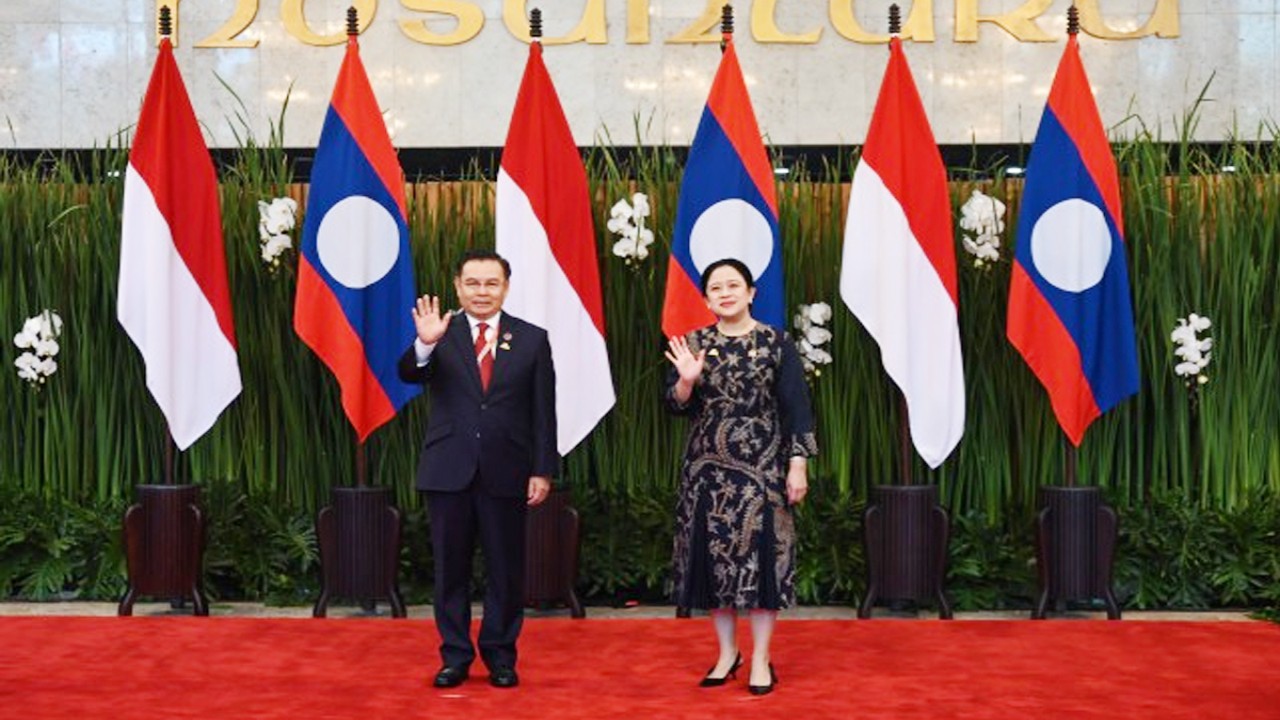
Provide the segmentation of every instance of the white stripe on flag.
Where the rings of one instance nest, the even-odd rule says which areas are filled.
[[[212,307],[175,247],[171,232],[144,178],[130,164],[126,172],[118,304],[118,319],[144,357],[147,386],[166,417],[175,445],[184,450],[210,429],[223,410],[242,390],[235,350],[220,327]]]
[[[879,345],[884,368],[906,397],[913,445],[931,467],[938,467],[957,445],[964,431],[965,409],[962,358],[956,307],[911,229],[903,208],[866,161],[859,163],[853,179],[841,266],[840,296]]]
[[[548,331],[555,365],[559,454],[566,455],[585,437],[614,404],[615,398],[605,342],[551,250],[546,231],[538,219],[524,191],[505,170],[500,169],[497,184],[496,222],[497,252],[509,261],[513,269],[512,283],[503,309]]]

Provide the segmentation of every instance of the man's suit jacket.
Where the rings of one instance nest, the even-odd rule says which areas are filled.
[[[545,330],[503,312],[500,318],[495,358],[488,390],[483,392],[468,318],[460,312],[453,318],[426,365],[419,368],[414,347],[410,346],[399,362],[399,374],[405,382],[427,383],[431,402],[430,418],[422,447],[416,485],[420,491],[460,491],[476,480],[483,491],[498,497],[525,497],[531,475],[556,476],[559,463],[555,409],[555,377],[548,337]]]

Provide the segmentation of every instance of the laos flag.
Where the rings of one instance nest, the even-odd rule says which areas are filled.
[[[419,391],[421,387],[400,382],[395,368],[400,355],[416,337],[410,311],[416,299],[409,243],[402,172],[359,56],[356,37],[350,37],[313,162],[298,271],[294,330],[333,372],[340,386],[343,407],[361,443]]]
[[[703,300],[700,285],[701,272],[717,259],[732,258],[742,261],[753,274],[757,291],[752,313],[756,319],[777,327],[784,327],[783,282],[776,195],[771,164],[765,150],[732,42],[727,43],[689,154],[681,186],[669,263],[661,329],[668,338],[713,323],[715,318]]]
[[[1007,335],[1049,393],[1054,413],[1070,441],[1078,447],[1090,422],[1138,390],[1139,379],[1117,171],[1080,57],[1077,39],[1073,33],[1061,60],[1029,159],[1010,287]]]

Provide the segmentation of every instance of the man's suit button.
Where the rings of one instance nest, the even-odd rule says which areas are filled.
[[[481,434],[478,430],[475,435],[475,436],[478,441],[481,437]]]
[[[487,403],[482,403],[480,406],[481,410],[483,410],[487,409]]]

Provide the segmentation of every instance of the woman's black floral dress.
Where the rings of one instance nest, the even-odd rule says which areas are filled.
[[[725,336],[714,325],[686,335],[691,352],[707,349],[704,371],[688,402],[682,406],[674,401],[673,391],[678,376],[673,367],[668,373],[665,398],[673,412],[690,415],[691,423],[678,496],[674,548],[675,603],[686,608],[784,609],[794,603],[795,528],[785,489],[786,464],[791,456],[813,457],[817,451],[809,396],[797,350],[783,332],[761,323],[742,337]]]

